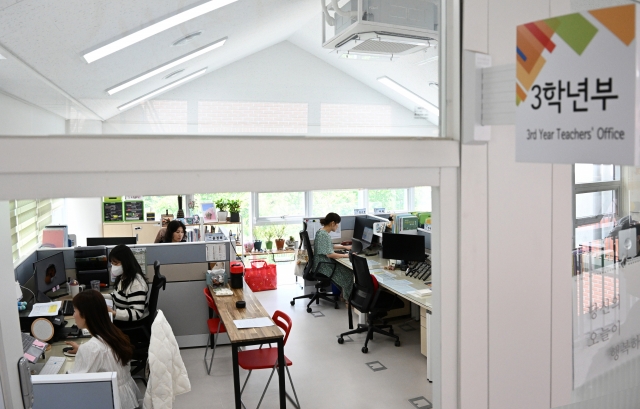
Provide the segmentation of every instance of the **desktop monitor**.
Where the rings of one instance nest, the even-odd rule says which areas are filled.
[[[32,409],[84,409],[88,407],[95,409],[120,409],[120,399],[118,389],[116,372],[102,372],[96,373],[61,374],[51,375],[32,375],[34,405]]]
[[[134,236],[130,237],[101,237],[87,238],[87,246],[107,246],[124,244],[125,245],[133,245],[137,244],[137,238]]]
[[[63,252],[57,252],[57,253],[38,261],[33,264],[35,275],[36,289],[40,298],[48,292],[61,285],[67,282],[64,258]]]
[[[373,229],[370,227],[364,227],[362,235],[362,241],[369,243],[371,243],[373,239]]]
[[[365,216],[357,216],[355,219],[353,234],[353,239],[364,241],[371,244],[375,241],[375,237],[373,235],[373,224],[380,220],[370,219]],[[369,228],[371,231],[371,237],[369,237],[368,230],[365,238],[365,229]]]
[[[424,236],[389,233],[383,233],[383,239],[382,243],[383,247],[383,259],[393,259],[407,261],[425,261],[425,240]]]

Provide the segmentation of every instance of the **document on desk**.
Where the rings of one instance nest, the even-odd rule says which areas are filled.
[[[432,290],[428,289],[422,289],[420,290],[416,290],[407,292],[407,294],[418,297],[420,297],[420,298],[429,296],[432,294]]]
[[[62,304],[62,301],[53,301],[55,302],[43,303],[38,303],[34,304],[31,312],[28,317],[30,317],[57,316]]]
[[[238,320],[233,320],[234,325],[239,329],[256,328],[266,327],[275,325],[274,324],[269,317],[262,317],[260,318],[253,318]]]

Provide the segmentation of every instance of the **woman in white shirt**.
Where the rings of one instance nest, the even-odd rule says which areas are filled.
[[[79,346],[74,342],[66,342],[73,347],[69,352],[76,354],[74,366],[70,373],[79,373],[116,372],[121,409],[133,409],[139,407],[140,392],[135,382],[130,375],[130,361],[133,355],[133,348],[127,336],[111,322],[104,297],[98,292],[93,290],[88,290],[80,293],[74,297],[73,302],[75,311],[73,316],[79,329],[88,329],[92,336],[89,341]]]
[[[111,274],[115,277],[114,290],[111,295],[114,305],[113,310],[110,310],[117,326],[125,328],[119,324],[124,321],[137,321],[148,316],[148,306],[146,302],[148,289],[144,274],[131,249],[125,245],[118,245],[109,252],[109,260],[111,264]]]

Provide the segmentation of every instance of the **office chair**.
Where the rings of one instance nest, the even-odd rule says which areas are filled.
[[[312,312],[310,305],[315,301],[318,305],[320,299],[328,301],[333,303],[335,309],[339,309],[338,302],[338,295],[336,294],[325,292],[323,289],[331,284],[331,279],[337,266],[335,263],[322,262],[318,263],[318,267],[323,264],[330,265],[332,269],[331,275],[328,277],[319,273],[315,273],[313,265],[314,263],[313,247],[311,245],[308,233],[306,230],[306,222],[305,224],[304,230],[300,232],[301,241],[307,250],[308,257],[308,261],[303,273],[304,280],[309,281],[315,281],[315,292],[296,297],[294,297],[290,303],[293,307],[295,304],[295,300],[310,298],[307,308],[308,313]]]
[[[146,367],[149,345],[151,337],[151,327],[156,316],[159,293],[160,289],[165,290],[166,286],[166,278],[160,272],[160,262],[154,261],[154,276],[150,291],[148,307],[149,312],[148,316],[136,322],[121,329],[124,333],[130,336],[134,341],[134,355],[132,361],[136,362],[135,366],[132,365],[131,374],[135,375]],[[142,376],[138,376],[133,379],[142,379],[146,386],[146,379]]]
[[[259,409],[261,403],[267,390],[274,373],[278,365],[278,347],[262,348],[262,344],[259,349],[246,350],[238,352],[238,365],[242,368],[249,371],[241,390],[241,395],[244,390],[252,371],[258,369],[267,369],[272,368],[271,374],[256,409]],[[283,343],[285,346],[288,339],[292,325],[292,321],[290,317],[281,311],[277,310],[273,314],[272,319],[276,325],[280,327],[285,333]],[[292,365],[292,361],[285,356],[285,367],[295,398],[295,402],[285,390],[286,396],[297,409],[299,409],[300,405],[297,396],[288,367]]]
[[[211,295],[209,288],[205,286],[204,290],[204,294],[207,300],[208,306],[211,311],[215,316],[207,320],[207,324],[210,334],[208,337],[207,344],[205,348],[205,352],[204,361],[208,376],[210,373],[217,344],[218,334],[221,333],[226,333],[227,331],[220,317],[216,304]],[[215,333],[215,337],[212,343],[213,345],[213,350],[209,365],[207,367],[207,356],[210,342]]]
[[[353,334],[366,332],[367,336],[364,345],[361,350],[364,354],[368,352],[368,342],[373,339],[373,332],[377,333],[390,337],[395,338],[395,347],[400,346],[399,336],[394,335],[393,329],[391,325],[376,325],[374,322],[386,316],[388,311],[404,307],[404,302],[395,295],[380,290],[376,277],[370,274],[366,258],[350,254],[350,259],[352,263],[355,279],[354,286],[349,301],[349,306],[353,306],[359,310],[362,314],[367,314],[367,324],[359,324],[357,329],[340,334],[338,341],[339,345],[344,343],[344,336]],[[350,307],[348,312],[349,322],[349,329],[353,328],[352,313]],[[388,331],[384,330],[388,327]]]

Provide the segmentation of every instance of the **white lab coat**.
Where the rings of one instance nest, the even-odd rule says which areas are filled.
[[[149,349],[149,379],[144,399],[143,409],[171,409],[176,396],[190,391],[191,387],[187,372],[179,351],[178,345],[172,330],[162,311],[158,310],[151,329],[151,339]]]

